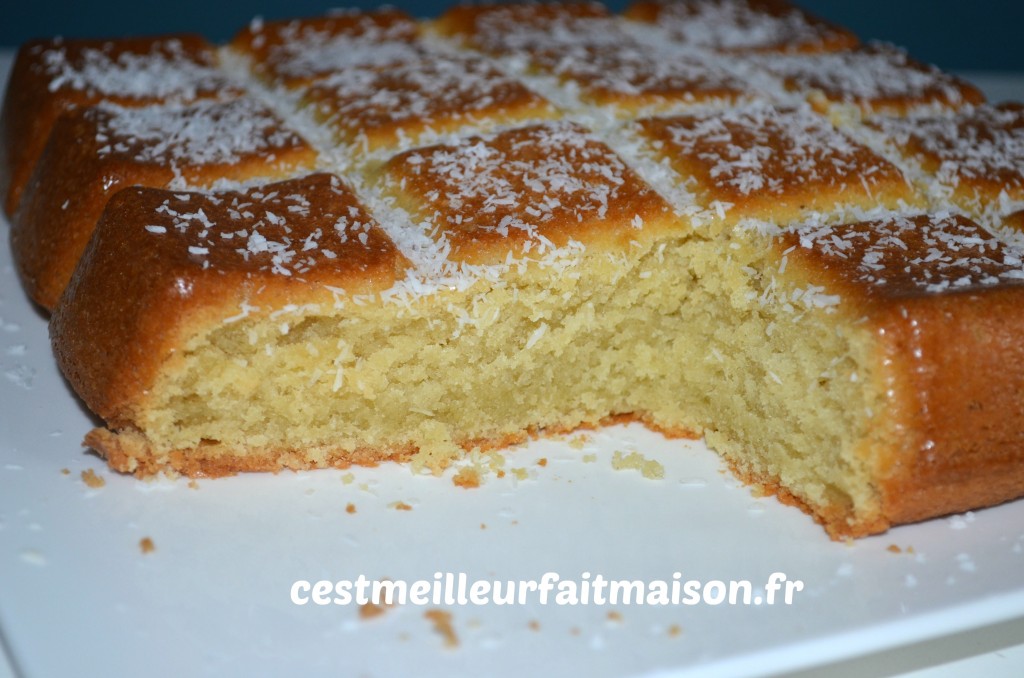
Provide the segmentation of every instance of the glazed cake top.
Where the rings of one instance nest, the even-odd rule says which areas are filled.
[[[691,50],[657,50],[638,45],[622,47],[613,51],[586,49],[566,52],[550,67],[551,72],[577,84],[583,92],[583,98],[597,105],[619,103],[636,107],[655,103],[695,103],[710,100],[734,101],[741,98],[755,96],[753,87],[705,53]]]
[[[691,46],[730,51],[818,52],[848,48],[857,44],[857,38],[847,31],[816,18],[787,2],[779,0],[637,0],[626,10],[626,16],[639,21],[654,23],[666,32],[671,39]]]
[[[913,119],[877,118],[869,124],[874,128],[880,130],[907,156],[918,161],[924,171],[934,176],[939,184],[954,192],[954,196],[972,201],[997,201],[1001,193],[1012,199],[1024,199],[1024,107],[1020,104],[1005,104],[998,106],[981,106],[968,108],[953,116],[933,116]]]
[[[88,110],[96,125],[95,140],[97,144],[96,156],[102,158],[116,154],[140,163],[185,167],[238,164],[243,158],[257,157],[264,162],[274,162],[276,154],[299,150],[313,152],[304,139],[286,126],[273,111],[252,98],[244,97],[223,102],[217,101],[202,101],[185,106],[157,106],[135,109],[126,109],[115,105],[103,104]]]
[[[723,112],[642,119],[636,124],[655,150],[692,186],[703,206],[717,208],[733,217],[752,217],[783,225],[809,211],[828,212],[845,203],[855,203],[866,208],[883,201],[896,208],[898,200],[914,201],[914,195],[906,179],[893,164],[833,127],[827,120],[804,108],[786,109],[760,103]]]
[[[192,294],[183,287],[193,284],[182,271],[193,269],[221,275],[239,274],[246,278],[280,277],[308,283],[317,282],[351,289],[386,288],[394,284],[396,273],[407,265],[396,247],[354,195],[337,177],[323,173],[240,191],[212,193],[176,192],[138,188],[120,200],[122,223],[102,225],[99,228],[115,228],[149,252],[160,252],[160,259],[177,274],[182,294]]]
[[[153,38],[139,38],[112,40],[69,40],[55,39],[30,43],[26,52],[34,62],[33,70],[41,75],[45,89],[50,92],[73,91],[92,98],[117,99],[123,103],[132,100],[148,102],[172,99],[188,101],[220,94],[229,88],[227,77],[217,69],[214,48],[201,37],[189,35]]]
[[[247,53],[253,58],[254,72],[260,77],[289,86],[297,86],[308,83],[346,67],[383,67],[417,59],[422,56],[420,46],[414,42],[419,28],[412,18],[397,10],[384,9],[373,12],[339,11],[324,17],[270,22],[256,20],[238,34],[232,43],[234,48]]]
[[[782,80],[789,90],[807,93],[819,93],[829,102],[855,105],[869,111],[895,111],[902,114],[912,107],[929,105],[954,108],[982,102],[983,97],[976,88],[934,67],[911,59],[904,50],[888,45],[873,44],[851,50],[813,55],[773,55],[761,57],[758,65]]]
[[[566,2],[542,4],[525,3],[468,5],[457,5],[445,12],[437,21],[438,30],[443,34],[460,38],[466,46],[492,54],[513,55],[517,54],[538,55],[571,45],[604,45],[613,49],[624,36],[619,28],[606,20],[611,16],[604,6],[595,2]]]
[[[385,189],[427,225],[434,238],[450,247],[453,259],[474,264],[492,264],[526,256],[542,257],[556,248],[602,243],[622,252],[671,216],[670,207],[643,180],[606,146],[578,125],[563,122],[522,128],[487,137],[467,138],[458,143],[411,150],[394,157],[385,165]]]
[[[435,131],[450,130],[472,120],[512,120],[529,115],[551,115],[554,111],[546,101],[517,81],[505,76],[489,62],[472,56],[452,56],[437,54],[425,60],[395,65],[385,69],[343,69],[309,88],[306,97],[313,105],[318,116],[334,130],[339,141],[346,142],[364,141],[367,149],[372,150],[381,145],[394,145],[402,138],[414,138],[427,129]]]
[[[1024,270],[1020,251],[1002,242],[963,215],[943,214],[895,217],[831,227],[805,226],[784,234],[776,246],[787,259],[800,259],[804,264],[838,277],[847,289],[855,289],[857,295],[875,299],[896,299],[942,293],[975,291],[1001,284],[1024,285]]]
[[[994,165],[1000,190],[1022,186],[1010,110],[971,107],[975,91],[889,47],[856,48],[856,38],[779,0],[683,0],[673,3],[640,1],[620,17],[594,2],[458,6],[428,24],[397,11],[344,12],[318,18],[268,22],[254,21],[225,49],[223,66],[208,45],[172,36],[143,49],[131,41],[96,49],[132,55],[139,50],[179,52],[192,70],[220,78],[218,88],[252,92],[233,103],[141,108],[136,114],[104,104],[101,110],[148,149],[130,152],[144,159],[224,158],[289,149],[303,137],[320,159],[296,164],[297,173],[317,168],[340,174],[409,268],[393,284],[413,297],[494,277],[523,261],[566,267],[589,248],[622,253],[661,237],[688,237],[703,225],[713,224],[699,237],[712,237],[748,218],[792,229],[806,222],[837,224],[873,210],[948,212],[953,205],[926,191],[893,147],[940,162],[934,173],[958,163],[960,183],[994,173],[974,155],[990,141],[986,157],[1011,157]],[[820,106],[795,104],[793,94],[814,91],[830,101],[859,104],[861,113],[833,122]],[[875,115],[920,115],[918,105],[943,105],[911,124]],[[231,249],[232,244],[217,240],[188,247]],[[183,113],[175,128],[164,115],[172,109]],[[196,266],[217,266],[220,258],[195,259]],[[868,125],[888,143],[872,143]]]

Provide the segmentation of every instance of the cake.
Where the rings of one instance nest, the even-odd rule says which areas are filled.
[[[1024,254],[1024,127],[1020,105],[989,106],[975,88],[888,45],[861,45],[853,34],[779,0],[638,0],[620,16],[593,2],[456,6],[434,20],[418,21],[396,10],[345,11],[308,19],[252,23],[227,45],[175,51],[182,88],[161,88],[146,79],[167,66],[166,39],[32,43],[20,51],[4,109],[3,165],[15,255],[27,292],[48,310],[55,358],[72,387],[105,424],[85,437],[114,470],[146,477],[162,472],[204,476],[396,462],[439,473],[471,450],[502,447],[536,436],[626,419],[674,436],[704,437],[741,479],[807,511],[835,538],[860,537],[902,524],[1024,496]],[[130,86],[81,66],[47,69],[78,58],[136,70]]]

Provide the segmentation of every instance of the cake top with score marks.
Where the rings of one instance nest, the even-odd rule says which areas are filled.
[[[411,150],[398,155],[385,165],[382,180],[386,192],[396,197],[400,205],[428,227],[434,238],[449,245],[453,259],[473,264],[497,264],[521,257],[542,257],[557,248],[594,246],[621,252],[638,242],[668,230],[683,230],[665,201],[655,192],[609,148],[577,124],[561,122],[516,129],[487,137],[467,138],[458,143]]]
[[[687,45],[725,51],[748,52],[799,52],[812,53],[851,48],[858,43],[856,36],[846,30],[817,18],[784,0],[635,0],[624,15],[632,19],[655,24],[673,40]]]
[[[88,97],[108,100],[154,102],[169,100],[188,101],[200,98],[216,96],[229,87],[227,78],[218,70],[214,47],[198,36],[182,35],[156,38],[136,38],[112,40],[68,40],[58,39],[38,41],[27,46],[27,53],[34,63],[31,68],[45,77],[45,87],[49,92],[74,91]]]
[[[716,236],[749,220],[788,229],[809,221],[841,230],[851,214],[942,212],[959,205],[923,189],[922,174],[954,186],[989,186],[1024,201],[1024,167],[1016,146],[1020,109],[983,107],[975,89],[886,45],[859,46],[856,37],[782,0],[638,0],[621,16],[586,0],[576,2],[459,5],[432,21],[420,21],[398,10],[344,11],[306,19],[252,22],[219,52],[200,38],[185,36],[92,43],[55,41],[28,50],[48,71],[46,88],[95,91],[96,157],[177,166],[286,161],[281,172],[300,183],[304,172],[326,170],[339,175],[326,190],[321,178],[296,193],[345,190],[395,254],[391,276],[370,276],[417,295],[500,275],[518,262],[543,262],[552,257],[628,252],[668,237]],[[245,275],[299,278],[328,266],[317,237],[296,250],[298,226],[290,222],[266,238],[267,251],[235,247],[234,234],[184,242],[188,261],[206,271],[271,258]],[[850,120],[828,118],[834,104],[854,104],[865,114]],[[131,104],[120,99],[149,91],[154,100]],[[915,114],[914,124],[881,115]],[[101,61],[109,69],[106,79],[93,75]],[[179,70],[157,83],[168,64]],[[870,146],[871,133],[891,143]],[[209,185],[190,177],[185,186]],[[897,240],[881,238],[871,249]]]
[[[654,151],[672,166],[697,194],[704,207],[713,208],[717,204],[731,220],[748,217],[783,225],[807,216],[809,212],[826,213],[843,204],[853,204],[866,209],[879,204],[897,207],[900,201],[914,203],[917,199],[907,180],[893,164],[836,129],[829,121],[805,108],[789,109],[758,103],[743,108],[699,115],[685,115],[639,120],[637,126]]]
[[[834,226],[808,226],[794,229],[781,235],[774,248],[786,256],[790,265],[819,270],[821,279],[834,278],[846,294],[876,300],[891,300],[953,292],[964,292],[1002,285],[1024,286],[1024,270],[1021,251],[1002,242],[965,216],[950,214],[923,215],[919,214]]]

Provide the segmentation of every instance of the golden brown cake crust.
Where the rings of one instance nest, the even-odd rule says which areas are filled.
[[[1019,424],[1024,416],[1024,316],[1024,286],[1016,285],[929,297],[916,297],[891,306],[878,321],[878,333],[884,333],[884,359],[889,359],[892,370],[906,376],[901,400],[907,430],[916,432],[886,470],[881,485],[884,510],[892,525],[999,503],[1021,496],[1024,485],[1024,464],[1020,464],[1024,440]]]

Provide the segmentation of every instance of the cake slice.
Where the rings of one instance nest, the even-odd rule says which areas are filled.
[[[219,475],[229,472],[313,467],[409,456],[409,449],[376,447],[368,429],[365,437],[329,435],[343,426],[344,410],[332,410],[329,403],[348,356],[344,337],[322,319],[301,317],[319,308],[328,313],[340,293],[372,296],[393,286],[409,263],[339,178],[321,173],[239,192],[197,193],[135,187],[122,190],[110,200],[69,287],[50,322],[58,362],[87,405],[106,420],[111,430],[97,429],[86,442],[106,456],[113,468],[145,477],[163,469],[195,475]],[[308,346],[323,336],[319,355]],[[375,329],[387,337],[386,325]],[[128,284],[133,294],[120,294]]]
[[[746,477],[765,481],[799,503],[814,501],[814,494],[803,494],[801,477],[811,467],[831,479],[823,495],[827,506],[813,509],[833,535],[860,534],[893,525],[1007,501],[1022,494],[1024,469],[1020,462],[1024,354],[1019,339],[1024,328],[1024,278],[1019,251],[1004,244],[963,216],[939,214],[886,218],[835,227],[810,226],[791,230],[772,239],[771,259],[778,264],[776,299],[807,289],[834,297],[792,320],[795,329],[818,334],[816,325],[849,344],[845,355],[833,354],[836,363],[814,381],[809,374],[791,384],[791,374],[778,373],[778,388],[809,407],[802,412],[791,403],[788,420],[797,425],[791,441],[800,441],[802,427],[838,435],[776,459],[767,459],[755,452],[765,446],[742,438],[742,451],[714,435],[708,438]],[[851,393],[830,411],[817,410],[816,393],[825,389]],[[786,361],[796,366],[803,356],[798,352]],[[850,512],[850,499],[856,519],[837,517]]]
[[[668,345],[666,358],[687,373],[678,397],[683,410],[701,421],[708,444],[725,458],[740,478],[810,512],[834,538],[863,536],[902,523],[993,504],[1020,496],[1024,486],[1020,460],[1020,394],[1024,381],[1017,338],[1024,327],[1024,274],[1018,252],[963,217],[947,214],[883,216],[861,222],[795,224],[785,229],[752,222],[731,231],[723,242],[694,243],[689,256],[700,283],[690,294],[678,343]]]
[[[313,169],[318,158],[315,150],[265,106],[248,97],[223,101],[209,100],[184,106],[173,105],[127,108],[107,104],[73,109],[58,118],[12,222],[11,243],[15,261],[28,295],[46,309],[52,309],[69,281],[110,196],[129,185],[179,188],[207,186],[220,182],[285,177]]]

